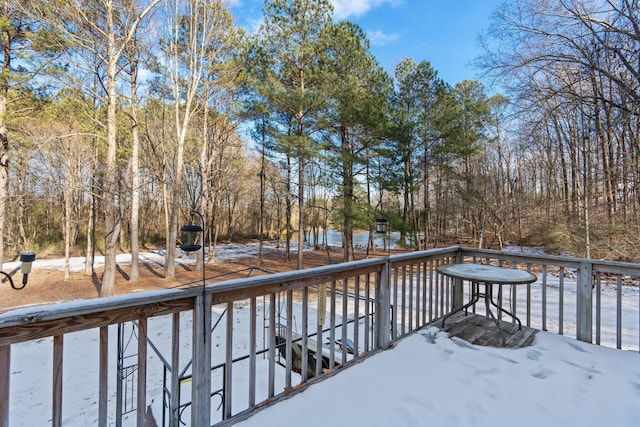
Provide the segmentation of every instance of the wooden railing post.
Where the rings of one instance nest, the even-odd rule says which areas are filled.
[[[464,288],[462,279],[452,279],[452,304],[451,311],[461,308],[464,304]],[[458,251],[456,254],[456,263],[462,263],[463,261],[462,253],[460,247],[458,247]]]
[[[63,349],[64,335],[54,335],[53,361],[52,370],[53,371],[52,380],[52,427],[62,427],[62,415],[63,370]]]
[[[462,307],[464,303],[464,292],[463,281],[458,278],[454,278],[449,280],[453,281],[452,282],[452,293],[451,312]]]
[[[577,285],[577,339],[588,343],[592,343],[592,315],[593,311],[592,306],[593,297],[592,274],[592,263],[585,261],[580,263],[580,267]]]
[[[376,322],[375,328],[376,332],[376,347],[379,349],[385,349],[389,346],[391,337],[390,336],[390,283],[391,261],[388,256],[382,270],[378,276],[378,285],[376,288],[375,302],[376,306],[375,316]]]
[[[147,373],[147,319],[146,317],[143,317],[138,320],[138,349],[137,372],[137,427],[143,427],[147,425],[146,416]]]
[[[196,297],[194,310],[193,333],[192,402],[192,408],[191,425],[194,427],[209,426],[211,417],[210,403],[211,395],[211,311],[212,298],[211,294],[204,294]],[[224,396],[225,400],[231,396]]]

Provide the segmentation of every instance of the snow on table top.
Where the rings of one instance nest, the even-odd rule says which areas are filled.
[[[458,264],[451,264],[441,265],[437,267],[438,272],[451,277],[478,282],[500,284],[522,284],[531,283],[537,280],[536,276],[526,271],[510,268],[499,267],[488,265],[469,263],[462,263]]]

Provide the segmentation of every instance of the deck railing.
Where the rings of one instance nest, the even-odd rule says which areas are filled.
[[[158,291],[14,310],[0,315],[0,426],[19,425],[25,419],[38,425],[144,425],[152,415],[160,425],[224,425],[242,419],[267,403],[281,399],[376,352],[389,347],[390,343],[445,315],[467,298],[469,286],[436,274],[436,266],[443,263],[478,262],[529,270],[538,276],[538,281],[530,285],[502,289],[496,295],[529,327],[564,334],[589,342],[638,351],[640,340],[640,299],[638,291],[640,265],[502,251],[470,249],[458,246],[276,274],[234,280],[186,289]],[[34,413],[35,404],[48,410]]]

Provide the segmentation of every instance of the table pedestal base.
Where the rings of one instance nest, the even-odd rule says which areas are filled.
[[[493,284],[484,282],[471,282],[471,299],[468,303],[446,315],[442,319],[442,327],[444,328],[446,319],[451,316],[463,310],[465,311],[465,316],[468,312],[468,308],[476,304],[480,298],[484,298],[486,310],[489,315],[496,325],[501,337],[502,346],[505,347],[505,338],[499,321],[492,311],[490,307],[492,304],[497,309],[500,314],[501,311],[517,321],[519,330],[522,330],[522,324],[519,318],[512,313],[504,309],[493,301]],[[483,294],[479,290],[480,284],[485,285],[485,291]],[[499,293],[499,299],[501,292],[501,287]]]

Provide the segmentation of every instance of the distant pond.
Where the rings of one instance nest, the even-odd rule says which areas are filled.
[[[342,247],[342,232],[335,230],[327,230],[326,236],[328,245],[335,247]],[[369,232],[365,231],[353,231],[353,242],[354,246],[366,247],[368,242]],[[379,247],[384,247],[384,235],[374,233],[374,244]],[[390,246],[391,248],[395,247],[399,237],[399,233],[392,232],[390,238]],[[323,233],[319,233],[318,243],[322,245],[325,243]],[[309,243],[313,243],[313,234],[311,234]]]

